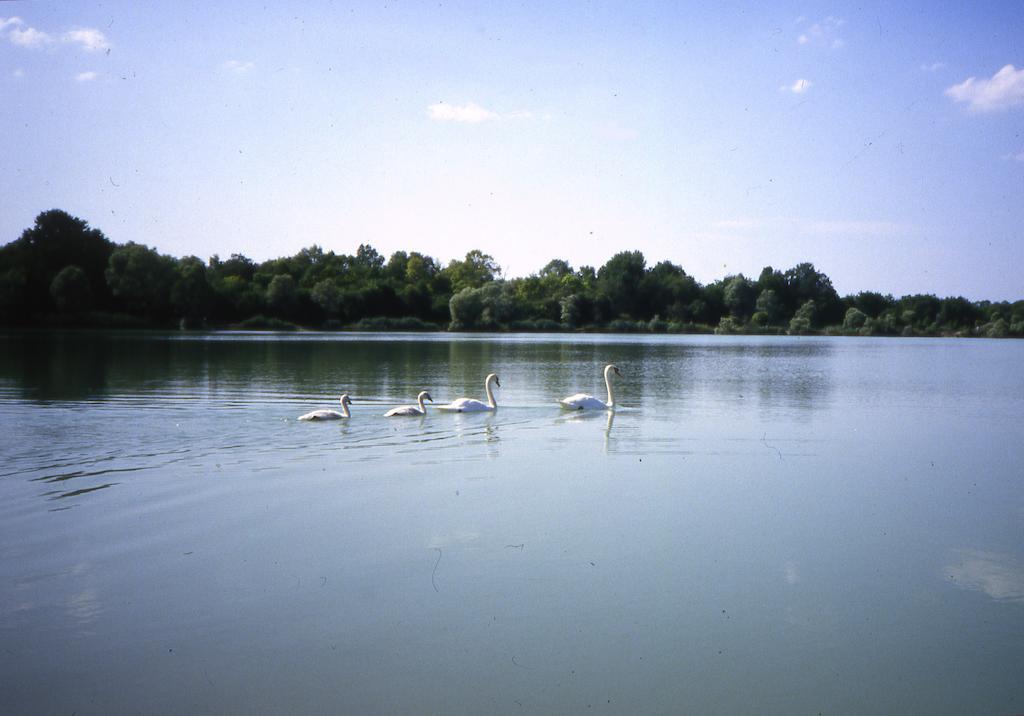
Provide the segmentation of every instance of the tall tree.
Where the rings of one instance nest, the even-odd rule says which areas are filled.
[[[638,319],[649,317],[643,315],[643,297],[641,291],[641,285],[646,273],[646,261],[641,251],[625,251],[616,254],[599,269],[597,275],[597,287],[599,295],[607,301],[614,317],[620,315]]]
[[[156,250],[143,245],[130,242],[114,251],[110,256],[105,274],[107,282],[114,296],[119,299],[124,310],[159,322],[169,318],[170,289],[175,277],[175,261],[169,257],[160,255]]]
[[[444,270],[451,282],[452,291],[458,292],[465,288],[478,288],[489,282],[493,281],[500,272],[500,268],[492,256],[475,249],[468,252],[463,261],[452,260]]]

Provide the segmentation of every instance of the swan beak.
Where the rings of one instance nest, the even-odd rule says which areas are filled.
[[[621,377],[622,375],[621,371],[617,368],[619,367],[614,367],[614,370],[615,374]]]
[[[495,379],[495,384],[499,387],[501,387],[501,385],[500,381],[496,376]]]
[[[424,398],[432,403],[434,402],[432,397],[428,394],[424,396]]]

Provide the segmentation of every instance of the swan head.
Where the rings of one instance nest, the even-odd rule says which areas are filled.
[[[434,402],[432,397],[428,391],[421,391],[418,396],[418,401],[422,402],[424,400],[430,401],[431,403]]]
[[[608,364],[605,369],[605,374],[607,375],[612,372],[616,375],[620,377],[622,375],[618,367],[613,364]]]
[[[340,402],[343,406],[351,404],[351,400],[349,394],[344,394],[340,396]]]
[[[497,374],[492,373],[487,376],[485,380],[485,384],[490,382],[493,380],[495,384],[499,387],[501,387],[500,381]]]

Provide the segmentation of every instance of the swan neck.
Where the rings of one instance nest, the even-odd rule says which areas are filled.
[[[346,418],[350,418],[350,414],[348,404],[343,402],[341,405],[341,411],[342,415]]]
[[[610,378],[611,374],[610,367],[605,369],[604,376],[607,392],[607,398],[606,405],[610,407],[614,406],[614,401],[613,390]]]
[[[488,405],[492,408],[497,408],[496,403],[494,398],[492,389],[491,384],[493,379],[489,378],[485,382],[485,391],[488,401]]]
[[[424,398],[422,394],[421,393],[418,397],[418,401],[419,409],[421,413],[425,413],[425,409]]]

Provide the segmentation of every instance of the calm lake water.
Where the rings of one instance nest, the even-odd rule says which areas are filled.
[[[1024,341],[902,339],[510,335],[37,334],[0,337],[0,712],[13,714],[206,713],[780,713],[1021,713],[1024,702]],[[498,412],[385,419],[382,412],[429,389],[438,403],[462,396],[482,398],[484,375],[499,373]],[[611,361],[622,369],[616,414],[566,415],[554,401],[578,390],[603,396],[601,368]],[[297,422],[306,410],[335,407],[342,391],[353,395],[352,419],[333,423]]]

